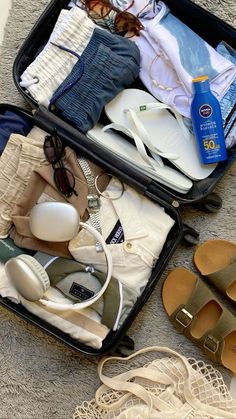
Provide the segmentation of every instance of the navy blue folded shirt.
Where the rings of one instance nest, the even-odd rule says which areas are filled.
[[[0,154],[2,153],[6,145],[9,138],[12,133],[17,133],[22,135],[27,136],[33,126],[33,124],[30,118],[29,117],[28,119],[26,115],[20,115],[19,113],[12,111],[7,110],[2,114],[0,114]]]

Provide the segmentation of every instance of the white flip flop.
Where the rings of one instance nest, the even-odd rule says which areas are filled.
[[[112,124],[107,126],[117,130],[117,126],[122,130],[128,135],[134,139],[138,151],[144,159],[147,154],[144,145],[148,148],[153,158],[158,164],[163,166],[162,157],[167,159],[173,163],[180,171],[193,180],[200,180],[209,176],[215,168],[217,164],[205,165],[201,164],[198,155],[196,141],[194,137],[185,126],[181,115],[168,106],[158,101],[150,94],[142,90],[136,89],[126,89],[121,92],[110,102],[105,107],[105,112]],[[167,109],[171,110],[175,114],[176,118],[172,115]]]
[[[119,134],[110,129],[109,129],[104,132],[104,127],[100,124],[96,124],[93,129],[92,129],[87,132],[87,136],[93,141],[94,141],[110,151],[130,164],[137,170],[149,176],[160,183],[174,190],[183,194],[187,193],[191,188],[193,184],[191,180],[178,171],[167,166],[160,166],[155,160],[148,156],[148,160],[143,160],[136,147]]]

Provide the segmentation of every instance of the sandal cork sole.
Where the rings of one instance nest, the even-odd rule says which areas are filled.
[[[197,248],[193,257],[194,263],[196,267],[203,276],[207,276],[223,269],[231,264],[236,260],[236,244],[232,242],[225,240],[208,240]],[[230,299],[236,302],[236,272],[235,275],[235,282],[227,288],[226,293]],[[214,285],[217,287],[217,284]]]
[[[162,292],[162,298],[164,309],[169,317],[173,314],[178,307],[182,305],[186,305],[195,287],[198,280],[197,275],[184,268],[177,268],[168,275],[163,285]],[[209,331],[213,330],[220,318],[223,311],[222,307],[217,301],[212,293],[212,300],[206,303],[197,314],[195,320],[192,325],[190,331],[191,337],[197,341],[199,339]],[[235,330],[225,337],[223,351],[221,355],[221,362],[225,367],[229,369],[234,373],[236,373],[236,318],[235,321]]]

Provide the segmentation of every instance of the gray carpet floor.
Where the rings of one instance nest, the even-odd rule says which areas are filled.
[[[97,359],[83,356],[71,350],[58,341],[1,307],[0,312],[0,418],[41,418],[68,418],[72,416],[76,404],[82,400],[92,398],[99,383],[96,371]],[[149,345],[163,345],[179,351],[184,355],[206,360],[194,345],[182,336],[177,333],[169,322],[163,310],[160,295],[161,285],[167,273],[177,266],[184,266],[192,268],[192,254],[194,249],[179,246],[151,297],[129,330],[129,334],[135,341],[136,349]],[[25,107],[25,103],[14,86],[11,73],[14,58],[18,50],[35,21],[48,3],[48,0],[14,0],[5,33],[4,43],[0,48],[0,94],[1,102],[7,102]],[[216,214],[208,214],[186,207],[182,212],[184,220],[200,232],[202,241],[212,237],[236,240],[236,217],[235,213],[236,193],[236,166],[234,165],[216,190],[223,199],[223,208]],[[198,0],[199,4],[208,9],[234,26],[236,26],[236,9],[235,0]],[[230,374],[220,367],[228,384],[230,381]]]

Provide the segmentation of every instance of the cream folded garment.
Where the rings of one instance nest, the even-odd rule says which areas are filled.
[[[25,189],[28,184],[31,175],[34,168],[44,164],[48,164],[45,159],[43,148],[44,139],[46,134],[47,133],[35,126],[26,137],[19,134],[12,134],[9,139],[7,144],[0,158],[0,238],[6,238],[12,223],[11,215],[14,207],[17,202],[22,196]]]
[[[99,349],[102,345],[102,341],[108,335],[109,330],[106,326],[101,324],[101,317],[93,310],[88,308],[80,311],[80,312],[71,311],[61,312],[47,308],[38,302],[31,302],[23,298],[10,283],[6,275],[4,265],[0,264],[0,294],[2,297],[6,297],[17,304],[21,304],[30,312],[69,335],[73,338],[83,343],[96,349]],[[71,300],[65,297],[55,288],[51,287],[45,294],[46,297],[60,303],[69,304],[74,304]]]
[[[59,86],[66,78],[70,73],[73,67],[78,60],[78,54],[81,55],[89,42],[93,32],[95,25],[87,16],[86,12],[76,7],[69,11],[62,9],[59,18],[47,43],[44,48],[30,65],[26,69],[21,76],[20,85],[28,91],[36,101],[48,107],[49,101],[53,94]],[[51,43],[69,49],[70,51],[60,49]]]
[[[174,220],[166,213],[162,207],[137,192],[133,189],[126,185],[123,195],[118,199],[113,200],[114,197],[118,197],[120,193],[121,187],[120,181],[113,177],[106,190],[100,198],[101,202],[100,211],[100,218],[102,234],[112,255],[113,263],[113,276],[123,284],[136,291],[138,296],[146,285],[150,277],[152,269],[155,265],[166,241],[169,232],[174,224]],[[93,237],[83,229],[69,243],[69,250],[74,258],[84,264],[88,264],[92,262],[94,268],[102,272],[106,272],[107,267],[105,258],[103,252],[96,252],[95,241]]]

